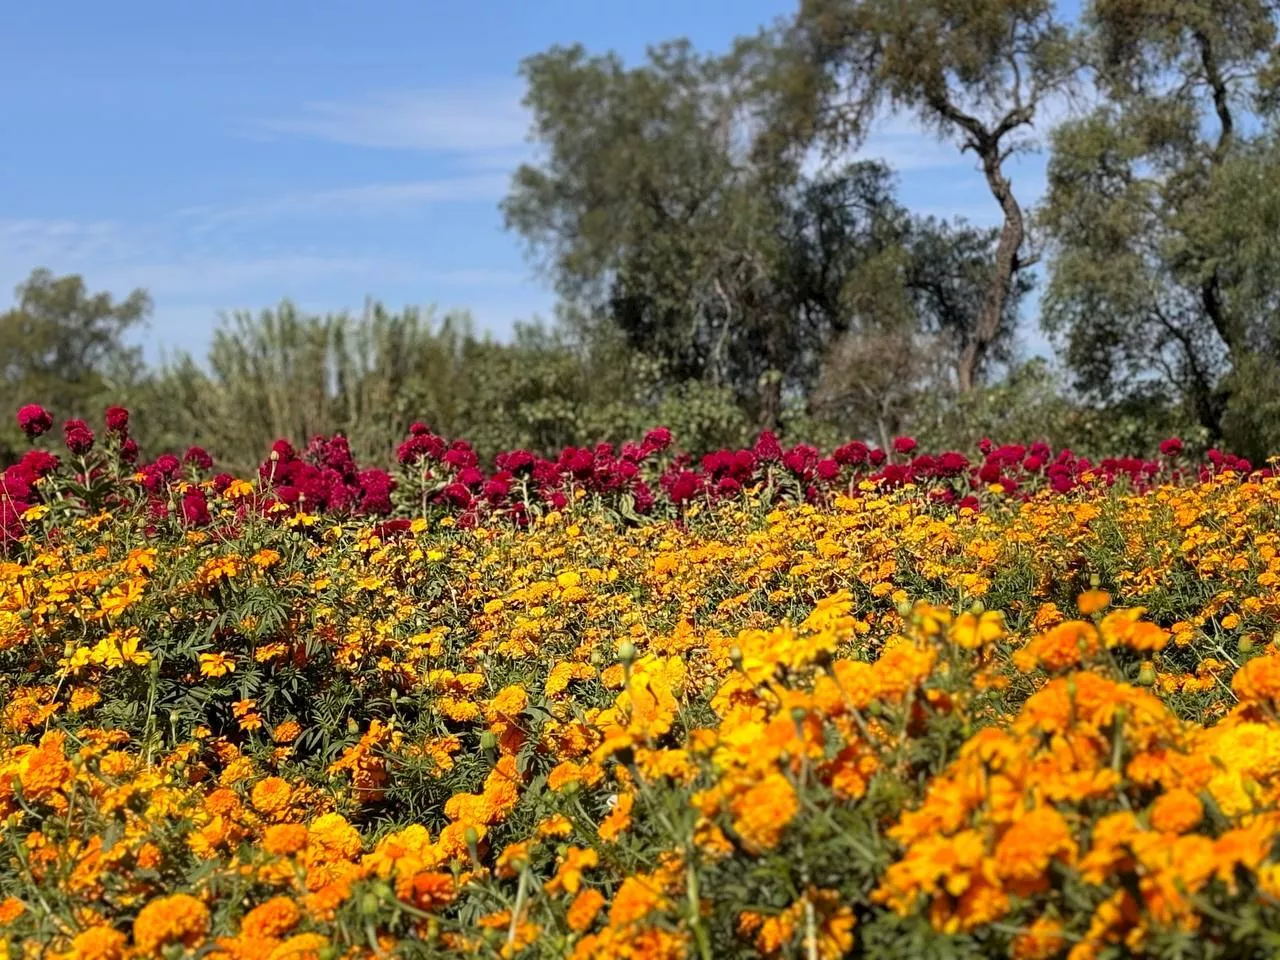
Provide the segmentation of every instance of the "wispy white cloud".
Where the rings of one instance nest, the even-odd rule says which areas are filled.
[[[516,84],[503,82],[462,89],[431,89],[388,92],[359,99],[318,101],[306,104],[297,114],[256,120],[251,127],[260,132],[308,137],[354,146],[387,149],[478,154],[508,150],[523,143],[530,121],[520,102],[520,89]]]
[[[482,268],[434,268],[418,259],[402,257],[291,254],[278,256],[231,258],[190,256],[169,260],[153,260],[105,265],[94,271],[93,282],[111,289],[122,289],[144,285],[155,297],[185,300],[227,298],[234,301],[247,294],[270,288],[272,296],[299,295],[298,287],[322,281],[327,284],[357,282],[374,285],[412,282],[428,293],[435,287],[462,288],[518,285],[524,278],[519,272]]]
[[[179,211],[179,216],[191,219],[202,231],[230,224],[307,216],[388,216],[415,210],[424,205],[473,202],[496,203],[507,191],[510,182],[509,175],[494,172],[409,181],[376,183],[289,193],[254,200],[196,206]]]
[[[512,302],[518,302],[528,278],[523,271],[485,267],[439,267],[417,256],[338,252],[284,251],[249,255],[230,255],[195,244],[180,218],[172,222],[131,226],[113,222],[83,222],[72,220],[0,219],[0,284],[11,291],[37,266],[46,266],[57,274],[80,273],[92,290],[107,290],[120,297],[138,286],[149,291],[157,304],[151,324],[138,338],[153,356],[165,346],[202,351],[219,313],[240,308],[260,308],[286,296],[308,300],[323,298],[323,310],[360,309],[365,298],[389,287],[409,292],[423,302],[466,303],[506,290]],[[510,318],[520,314],[497,309],[486,319],[496,330],[509,329]]]

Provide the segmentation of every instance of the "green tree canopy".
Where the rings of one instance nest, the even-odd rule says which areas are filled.
[[[1038,259],[1028,248],[1024,211],[1004,167],[1011,154],[1027,146],[1027,136],[1049,101],[1069,89],[1076,70],[1070,33],[1050,0],[803,0],[793,24],[784,32],[775,76],[773,120],[782,139],[801,145],[815,138],[832,151],[863,143],[875,120],[888,109],[908,112],[976,157],[991,194],[1001,208],[1003,224],[992,256],[978,309],[971,314],[956,370],[958,388],[966,392],[979,383],[989,351],[1000,340],[1009,300],[1016,295],[1016,277]]]
[[[7,416],[24,403],[44,404],[57,418],[88,417],[100,414],[111,390],[124,390],[141,369],[141,349],[126,342],[125,335],[143,323],[151,309],[151,300],[143,290],[136,290],[120,301],[108,293],[90,293],[82,277],[75,275],[58,277],[46,269],[37,269],[17,288],[15,305],[0,316],[0,398]],[[19,437],[11,419],[0,436],[0,457],[10,457]]]
[[[1265,0],[1096,0],[1086,10],[1088,52],[1103,100],[1089,115],[1065,123],[1055,132],[1043,222],[1054,247],[1043,322],[1062,345],[1080,391],[1096,401],[1111,402],[1154,390],[1189,407],[1212,440],[1224,437],[1241,401],[1255,411],[1259,392],[1275,379],[1274,322],[1277,288],[1274,245],[1280,190],[1273,173],[1279,156],[1261,113],[1276,37],[1275,6]],[[1253,424],[1230,438],[1238,448],[1255,454],[1280,439],[1279,430],[1268,442]]]

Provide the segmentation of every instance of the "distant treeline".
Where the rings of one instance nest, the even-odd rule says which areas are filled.
[[[1,403],[41,402],[61,415],[92,415],[109,400],[130,403],[145,445],[199,442],[231,464],[254,463],[273,438],[343,430],[360,456],[385,453],[412,419],[491,451],[514,446],[549,452],[565,444],[632,436],[661,421],[693,451],[739,443],[762,428],[813,442],[912,433],[941,448],[989,435],[1111,453],[1143,453],[1172,432],[1261,460],[1280,447],[1280,170],[1277,5],[1269,0],[1090,0],[1077,23],[1062,20],[1052,0],[802,0],[795,15],[710,56],[679,40],[652,49],[642,64],[558,46],[523,63],[539,161],[517,170],[503,213],[561,299],[553,325],[523,327],[502,343],[475,334],[464,317],[370,307],[358,316],[306,316],[290,305],[224,319],[206,356],[146,367],[127,335],[150,311],[147,295],[91,294],[81,279],[34,272],[0,322]],[[880,163],[846,161],[890,110],[916,118],[982,172],[1001,226],[989,229],[912,213],[897,200],[893,172]],[[1048,151],[1048,192],[1034,208],[1007,162],[1020,150]],[[1056,362],[1020,359],[1016,332],[1034,301]]]

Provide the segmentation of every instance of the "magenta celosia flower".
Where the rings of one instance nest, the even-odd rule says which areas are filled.
[[[128,409],[118,406],[109,406],[105,412],[105,422],[108,430],[122,437],[128,433],[130,415]]]
[[[213,459],[204,449],[198,446],[191,446],[186,451],[183,458],[184,462],[195,467],[200,470],[207,470],[212,468],[213,464]]]
[[[80,456],[87,454],[92,448],[95,438],[92,431],[83,420],[73,419],[65,422],[63,427],[66,446],[71,453]]]
[[[44,408],[37,404],[26,404],[17,411],[17,421],[20,428],[29,438],[34,439],[48,431],[53,426],[53,420],[51,416]]]
[[[657,427],[648,431],[643,440],[643,446],[652,452],[660,452],[666,449],[671,445],[673,437],[671,431],[665,427]]]

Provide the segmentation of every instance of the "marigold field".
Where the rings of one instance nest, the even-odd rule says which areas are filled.
[[[278,446],[257,477],[214,476],[202,451],[139,465],[119,410],[102,436],[72,420],[57,451],[46,436],[4,475],[0,569],[0,941],[8,958],[294,960],[348,957],[802,958],[871,957],[1260,957],[1280,954],[1280,478],[1215,452],[1201,466],[1170,442],[1162,460],[1094,465],[1068,454],[1003,447],[923,458],[910,442],[830,457],[761,445],[699,462],[671,457],[660,433],[628,451],[575,451],[555,462],[505,453],[491,473],[424,429],[410,435],[393,470],[358,470],[332,438],[300,452]],[[24,407],[21,426],[37,439],[53,422]]]

